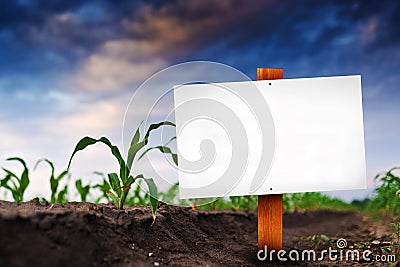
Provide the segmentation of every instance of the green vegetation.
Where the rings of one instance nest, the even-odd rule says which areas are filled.
[[[178,183],[175,183],[166,193],[160,193],[161,200],[167,203],[173,203],[186,206],[190,206],[194,209],[211,210],[216,210],[229,209],[237,211],[238,210],[253,210],[257,208],[258,204],[258,196],[233,196],[225,198],[210,198],[194,199],[178,200]],[[351,204],[339,199],[328,196],[319,192],[308,192],[304,193],[283,194],[283,208],[287,211],[291,212],[296,211],[300,211],[320,209],[332,209],[339,210],[358,209],[358,206]]]
[[[391,246],[393,250],[396,254],[396,258],[400,257],[399,256],[400,248],[400,222],[397,221],[390,224],[394,229],[394,231],[392,235],[393,239],[391,243]]]
[[[12,158],[5,159],[8,161],[16,161],[22,164],[23,168],[23,170],[20,176],[17,176],[16,174],[5,168],[2,168],[3,170],[6,174],[4,178],[0,180],[0,186],[6,189],[11,192],[14,200],[18,202],[24,201],[23,200],[23,196],[25,191],[28,186],[30,181],[29,178],[29,171],[25,162],[22,158],[14,157]]]
[[[309,245],[312,249],[317,250],[322,247],[328,247],[333,245],[333,243],[331,239],[327,236],[323,234],[319,235],[314,235],[306,237],[306,239],[309,243]]]
[[[373,198],[369,202],[366,207],[368,212],[374,215],[380,215],[383,213],[387,215],[391,214],[398,217],[400,210],[400,201],[399,197],[400,187],[400,177],[395,174],[396,171],[400,170],[400,167],[394,167],[388,171],[376,175],[375,180],[379,182],[375,189]]]
[[[50,166],[51,170],[50,179],[50,186],[51,192],[50,203],[64,203],[68,201],[67,197],[68,189],[68,185],[65,185],[59,192],[58,190],[62,179],[68,176],[68,170],[65,170],[61,172],[58,176],[55,176],[55,169],[54,165],[50,160],[46,159],[42,159],[36,162],[34,169],[36,169],[38,165],[42,162],[46,163]]]
[[[348,209],[352,209],[353,207],[352,205],[337,198],[333,198],[319,192],[308,192],[304,193],[283,194],[283,205],[285,210],[290,211],[302,211],[306,210],[327,209],[334,209],[339,210]]]
[[[390,224],[394,229],[393,232],[393,238],[390,249],[394,251],[397,259],[399,257],[400,247],[400,223],[399,219],[400,211],[400,178],[398,174],[395,174],[400,172],[400,167],[394,167],[385,172],[376,175],[375,179],[378,183],[374,191],[374,194],[372,198],[366,205],[366,212],[375,218],[383,216],[392,216],[393,218]]]
[[[131,175],[131,172],[136,155],[141,150],[148,144],[149,138],[151,131],[155,130],[163,126],[176,126],[170,122],[162,122],[155,124],[151,124],[142,140],[140,140],[140,128],[137,129],[132,139],[126,161],[123,158],[118,148],[114,145],[105,137],[103,137],[96,139],[89,137],[85,137],[80,140],[76,146],[69,160],[68,169],[69,169],[73,158],[76,153],[88,147],[97,143],[102,143],[109,147],[112,154],[119,163],[119,173],[107,173],[108,180],[111,190],[107,194],[112,200],[118,209],[122,209],[132,185],[134,183],[139,179],[143,179],[147,185],[149,190],[150,202],[152,209],[153,218],[155,218],[158,205],[157,187],[152,178],[147,178],[142,174],[134,175],[136,176]],[[159,149],[162,153],[173,154],[169,148],[162,146],[162,149]],[[152,149],[148,149],[143,152],[142,157]]]
[[[101,184],[97,184],[91,187],[91,188],[100,190],[101,192],[101,196],[96,199],[95,202],[96,203],[100,203],[103,199],[107,202],[111,202],[111,200],[109,196],[108,197],[108,192],[110,192],[111,188],[110,184],[108,182],[104,173],[99,172],[95,171],[94,174],[101,176],[103,179]]]
[[[177,156],[168,146],[176,137],[172,138],[164,145],[145,148],[149,141],[151,132],[163,126],[176,126],[170,122],[163,122],[155,124],[151,124],[142,138],[139,127],[132,138],[126,160],[122,157],[118,147],[114,145],[105,136],[98,139],[84,137],[78,142],[69,160],[67,169],[56,175],[54,165],[49,159],[41,159],[34,165],[34,171],[42,161],[49,166],[51,171],[49,179],[51,192],[49,203],[63,203],[68,201],[68,186],[70,177],[69,170],[72,160],[77,152],[84,150],[90,146],[101,143],[107,146],[118,163],[119,168],[117,172],[113,172],[106,174],[99,172],[93,172],[102,178],[100,183],[83,185],[82,178],[75,180],[75,187],[82,202],[91,201],[95,203],[106,202],[113,202],[118,209],[123,209],[124,204],[134,206],[151,205],[154,219],[158,206],[158,199],[168,204],[175,204],[188,206],[194,209],[213,210],[225,209],[238,210],[253,210],[257,208],[258,200],[257,196],[234,196],[222,198],[211,198],[178,200],[178,183],[174,184],[165,192],[159,192],[152,178],[146,177],[142,174],[131,174],[136,162],[142,158],[150,151],[156,150],[171,157],[175,164],[179,164]],[[400,167],[396,167],[378,175],[374,178],[378,183],[372,199],[358,200],[348,203],[336,198],[318,192],[283,194],[283,209],[290,212],[320,209],[350,210],[363,210],[372,215],[393,215],[392,226],[396,228],[394,233],[396,245],[398,246],[400,224],[399,220],[400,206],[400,178],[396,172],[400,173]],[[2,168],[4,173],[0,181],[0,188],[11,193],[14,200],[19,202],[24,200],[24,194],[29,184],[29,170],[25,161],[19,157],[7,158],[7,161],[15,161],[20,163],[23,169],[20,175],[6,168]],[[323,236],[311,237],[310,242],[326,241]],[[149,188],[147,192],[141,190],[143,183]]]
[[[82,185],[82,180],[80,179],[78,179],[75,183],[76,188],[80,196],[82,202],[86,202],[87,201],[87,197],[89,193],[90,188],[90,184],[89,184],[85,186]]]

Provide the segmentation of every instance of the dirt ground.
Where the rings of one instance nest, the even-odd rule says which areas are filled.
[[[329,261],[327,257],[324,261],[315,262],[305,261],[276,262],[261,261],[257,260],[257,211],[201,211],[178,207],[161,205],[157,215],[157,219],[153,225],[150,207],[126,207],[124,211],[118,211],[111,204],[69,203],[56,205],[42,204],[36,199],[26,203],[0,202],[0,266],[157,266],[332,266],[371,266],[388,265],[377,262],[359,261]],[[284,225],[283,242],[285,251],[309,249],[314,246],[320,251],[331,246],[335,248],[337,239],[345,237],[348,247],[354,245],[364,250],[370,247],[374,255],[384,253],[387,242],[391,241],[392,229],[386,224],[381,224],[368,219],[359,212],[314,211],[313,212],[284,214]],[[327,235],[331,240],[317,244],[307,240],[308,235]]]

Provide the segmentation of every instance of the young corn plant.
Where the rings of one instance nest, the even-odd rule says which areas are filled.
[[[395,167],[383,173],[379,173],[375,178],[379,183],[374,192],[374,196],[367,206],[367,210],[373,213],[377,213],[392,214],[396,216],[400,214],[400,202],[399,198],[400,182],[400,177],[398,174],[400,167]]]
[[[108,194],[111,190],[110,184],[109,183],[104,173],[95,171],[94,174],[101,176],[103,179],[101,184],[97,184],[92,186],[93,189],[99,189],[101,192],[101,196],[98,197],[95,201],[95,203],[100,203],[101,200],[104,199],[108,202],[112,201],[111,200]]]
[[[108,193],[108,195],[116,205],[117,209],[122,209],[127,197],[132,184],[138,179],[142,179],[148,186],[153,218],[155,220],[157,208],[158,208],[157,187],[152,178],[147,178],[142,174],[134,175],[136,176],[131,175],[132,166],[137,154],[148,144],[150,133],[155,130],[163,126],[176,126],[171,122],[166,121],[150,125],[143,139],[140,139],[140,126],[136,131],[132,139],[128,152],[127,159],[124,160],[117,146],[113,145],[106,137],[103,137],[96,139],[89,137],[85,137],[80,140],[76,146],[70,158],[68,165],[69,170],[73,158],[76,153],[88,147],[97,143],[102,143],[109,147],[114,158],[118,161],[119,167],[119,173],[108,173],[108,181],[111,189]],[[164,149],[165,152],[159,150],[164,153],[169,154],[167,149]],[[152,149],[148,149],[143,153],[146,153]]]
[[[90,188],[91,188],[90,184],[89,184],[85,186],[82,185],[82,181],[81,179],[77,179],[75,183],[76,188],[80,196],[82,202],[86,202],[87,198],[87,197],[89,194]]]
[[[58,176],[55,176],[55,169],[54,165],[50,160],[46,159],[39,159],[35,165],[34,170],[36,169],[41,162],[45,162],[46,163],[50,166],[51,170],[50,179],[50,186],[51,192],[50,203],[64,203],[68,201],[67,197],[68,191],[68,185],[66,185],[59,191],[58,191],[60,184],[60,183],[63,178],[68,176],[68,170],[65,170],[61,172]]]
[[[20,176],[16,175],[16,174],[5,168],[2,168],[3,170],[6,174],[4,178],[0,180],[0,186],[6,189],[11,192],[12,195],[14,200],[18,202],[22,202],[24,193],[30,181],[29,176],[29,171],[24,160],[20,158],[16,157],[5,159],[8,161],[16,161],[22,164],[23,168],[23,170]]]
[[[170,204],[175,204],[177,197],[178,199],[179,182],[177,182],[171,186],[168,190],[167,192],[160,192],[160,195],[163,202]]]
[[[149,197],[148,193],[144,193],[144,195],[141,187],[142,180],[139,180],[136,185],[136,186],[133,191],[133,195],[132,193],[126,200],[126,204],[130,205],[131,206],[142,206],[149,205]]]

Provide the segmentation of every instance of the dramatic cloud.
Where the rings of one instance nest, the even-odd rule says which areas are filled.
[[[287,78],[333,75],[362,74],[363,80],[368,176],[373,177],[376,172],[398,164],[400,147],[399,105],[400,95],[398,88],[400,80],[400,27],[400,2],[387,0],[377,1],[283,1],[174,0],[170,1],[65,1],[19,0],[1,2],[0,29],[0,133],[0,158],[19,155],[33,161],[44,156],[53,159],[59,168],[63,168],[70,152],[78,139],[84,135],[107,135],[119,143],[123,114],[133,92],[141,82],[157,71],[172,64],[193,60],[208,60],[229,64],[255,79],[255,67],[283,67]],[[107,169],[113,166],[108,157],[96,148],[73,167],[80,176],[89,173],[87,166],[103,166]],[[138,105],[135,119],[139,121],[144,114]],[[359,191],[357,196],[364,196],[365,192]],[[40,186],[32,194],[40,192]]]

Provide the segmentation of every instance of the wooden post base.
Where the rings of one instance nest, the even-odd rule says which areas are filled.
[[[268,251],[275,250],[277,251],[282,249],[282,195],[281,194],[277,195],[262,195],[258,196],[258,249],[263,249],[267,245]]]

